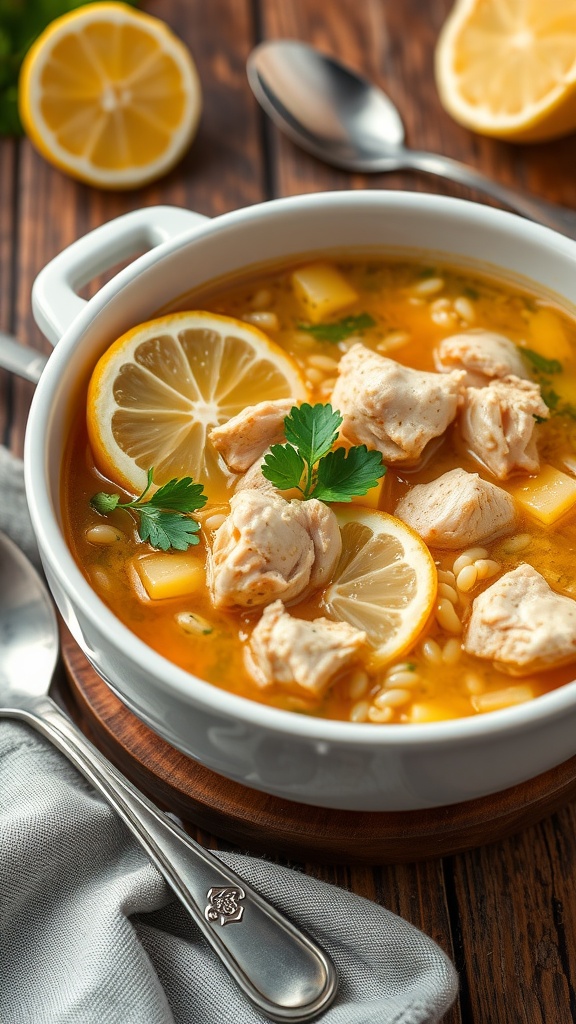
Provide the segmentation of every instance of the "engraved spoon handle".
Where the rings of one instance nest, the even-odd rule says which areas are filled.
[[[232,871],[190,837],[157,808],[110,764],[49,697],[30,700],[26,708],[8,712],[9,716],[24,719],[58,747],[113,807],[133,833],[193,918],[196,924],[244,993],[263,1014],[275,1021],[306,1021],[324,1011],[336,993],[336,976],[330,959],[315,943]]]

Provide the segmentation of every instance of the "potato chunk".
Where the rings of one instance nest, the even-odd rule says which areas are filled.
[[[544,525],[551,525],[572,508],[576,502],[576,479],[549,465],[544,465],[536,477],[513,487],[512,493],[516,500],[535,518]]]
[[[146,555],[135,560],[134,565],[140,579],[149,597],[154,600],[159,600],[178,597],[199,591],[205,584],[205,575],[204,568],[199,558],[192,556],[187,552],[180,553],[162,553]]]
[[[319,323],[325,318],[345,308],[357,300],[358,295],[343,275],[333,265],[326,263],[315,263],[300,268],[292,274],[291,279],[293,290],[307,318],[314,324]]]

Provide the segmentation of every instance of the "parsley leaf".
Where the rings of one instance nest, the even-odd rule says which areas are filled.
[[[562,372],[563,368],[561,362],[555,359],[548,359],[544,357],[537,352],[523,347],[518,350],[532,365],[538,372],[545,374],[558,374]]]
[[[560,400],[560,397],[556,391],[550,386],[550,382],[543,381],[541,385],[541,394],[544,402],[552,412],[557,411]]]
[[[195,483],[191,477],[184,477],[179,479],[175,478],[160,487],[150,498],[148,504],[159,509],[168,509],[183,512],[191,512],[201,508],[207,503],[207,497],[203,492],[203,484]]]
[[[262,475],[281,490],[286,490],[300,487],[300,483],[305,470],[305,464],[304,460],[295,448],[290,444],[276,444],[271,446],[270,451],[267,455],[262,466]]]
[[[364,313],[356,316],[350,316],[333,323],[322,323],[314,325],[299,323],[298,329],[306,332],[319,340],[334,343],[344,340],[359,331],[375,326],[376,322],[371,315]]]
[[[338,436],[343,417],[328,404],[311,406],[305,403],[299,408],[294,406],[284,421],[287,444],[273,445],[263,461],[262,475],[281,490],[297,488],[305,499],[313,497],[326,501],[349,501],[354,497],[367,493],[386,472],[380,452],[368,450],[364,445],[350,448],[347,452],[343,447],[332,450]]]
[[[343,419],[339,412],[334,412],[330,404],[323,405],[319,404],[314,406],[305,403],[299,407],[294,407],[284,421],[285,435],[288,442],[297,447],[300,454],[305,461],[313,465],[331,449],[338,435]]]
[[[0,0],[0,135],[18,135],[23,132],[18,113],[18,78],[21,64],[29,48],[42,31],[56,18],[84,4],[87,0]],[[125,0],[134,5],[135,0]]]
[[[379,451],[367,449],[365,445],[351,447],[347,453],[342,447],[330,452],[319,462],[314,493],[314,497],[327,502],[335,501],[348,502],[355,496],[364,494],[377,484],[378,480],[383,474],[382,456]]]
[[[198,534],[200,527],[197,521],[179,512],[166,512],[161,509],[149,507],[150,502],[138,509],[139,519],[139,526],[138,531],[140,538],[143,542],[148,541],[152,547],[165,551],[171,548],[178,550],[187,550],[188,547],[199,543]]]
[[[175,478],[163,485],[146,501],[144,500],[153,483],[153,469],[148,470],[146,486],[140,496],[130,502],[120,502],[120,495],[101,492],[94,495],[90,502],[91,507],[100,514],[107,515],[117,508],[132,512],[138,517],[138,533],[143,542],[148,541],[152,547],[165,551],[171,548],[178,550],[186,550],[189,546],[199,544],[199,523],[189,515],[206,505],[207,497],[203,491],[203,486],[194,482],[191,477]]]

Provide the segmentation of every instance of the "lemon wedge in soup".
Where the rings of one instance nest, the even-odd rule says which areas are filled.
[[[306,384],[295,362],[256,327],[235,319],[206,312],[180,312],[159,318],[135,327],[113,343],[98,361],[89,384],[87,418],[88,432],[96,465],[105,475],[132,492],[140,493],[146,483],[148,469],[154,467],[154,482],[160,485],[175,477],[190,476],[203,483],[211,501],[225,500],[230,474],[207,437],[212,428],[227,421],[248,406],[266,400],[293,398],[296,402],[307,398]]]
[[[334,506],[342,536],[343,551],[332,582],[325,593],[324,601],[328,614],[365,631],[374,650],[372,660],[374,664],[383,664],[402,654],[413,646],[422,632],[434,608],[437,590],[437,574],[435,564],[426,546],[419,536],[401,521],[383,512],[347,506]]]

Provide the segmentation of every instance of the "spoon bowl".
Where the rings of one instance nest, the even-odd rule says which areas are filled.
[[[57,621],[52,602],[39,576],[21,551],[8,537],[0,532],[0,581],[9,581],[9,585],[0,585],[0,707],[17,709],[37,698],[47,695],[58,657],[59,647]]]
[[[298,40],[269,40],[256,47],[247,60],[247,76],[254,95],[264,110],[284,133],[303,149],[324,162],[345,170],[368,173],[411,170],[439,176],[482,192],[528,218],[576,238],[576,212],[539,200],[493,181],[481,173],[453,159],[436,154],[412,150],[404,144],[404,128],[399,112],[384,91],[337,60]]]
[[[382,90],[331,56],[325,55],[308,45],[292,40],[277,40],[261,44],[250,55],[247,65],[249,83],[261,106],[276,124],[301,147],[320,159],[347,170],[374,172],[390,170],[397,166],[398,150],[402,150],[405,136],[403,123],[395,106]]]

